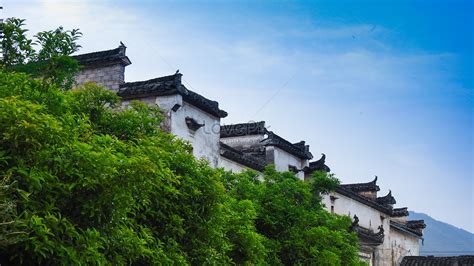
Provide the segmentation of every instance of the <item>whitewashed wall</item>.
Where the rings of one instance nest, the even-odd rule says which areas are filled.
[[[399,265],[403,257],[408,255],[415,256],[419,255],[420,245],[420,240],[417,238],[408,234],[404,233],[390,227],[390,221],[392,217],[373,208],[357,201],[335,192],[323,197],[323,203],[328,211],[331,212],[331,206],[334,206],[334,213],[341,215],[348,215],[352,219],[354,215],[357,215],[359,219],[359,225],[366,228],[371,229],[375,232],[378,232],[378,226],[383,225],[385,237],[383,243],[375,249],[374,265]],[[331,195],[338,198],[333,202],[331,202],[330,197]],[[381,217],[385,218],[382,221]]]
[[[329,195],[325,195],[323,198],[323,203],[328,211],[331,211],[331,206],[334,206],[334,213],[341,215],[348,215],[352,219],[354,215],[357,215],[359,219],[359,225],[365,228],[371,229],[375,232],[377,232],[379,226],[383,224],[384,231],[388,233],[389,227],[389,216],[377,210],[357,201],[343,195],[334,192]],[[330,199],[330,195],[339,198],[334,201],[334,204],[332,204]],[[384,217],[383,223],[382,221],[381,216]]]
[[[389,245],[387,246],[392,250],[391,254],[391,265],[400,265],[401,261],[404,256],[418,256],[420,249],[420,244],[421,240],[413,236],[401,232],[394,228],[390,228],[390,232],[389,232],[387,241]]]
[[[181,138],[190,142],[193,148],[193,155],[197,158],[203,158],[207,160],[212,168],[218,167],[219,155],[220,123],[220,118],[214,116],[182,100],[182,96],[177,94],[168,96],[150,97],[137,99],[151,105],[158,105],[163,112],[165,117],[162,127],[167,131]],[[186,117],[191,117],[199,123],[205,125],[194,132],[187,127],[185,120]],[[181,106],[176,112],[170,109],[177,103]],[[130,101],[124,101],[123,104],[128,105]]]
[[[277,147],[273,146],[267,146],[266,150],[267,154],[273,154],[273,163],[275,166],[276,170],[281,171],[289,171],[289,165],[295,166],[298,169],[302,169],[310,164],[308,160],[299,158]],[[304,173],[301,171],[296,174],[299,179],[304,180]]]
[[[175,112],[171,112],[171,133],[177,135],[177,136],[189,141],[193,147],[193,154],[198,158],[204,158],[209,162],[211,167],[217,167],[219,158],[220,120],[220,118],[214,116],[184,101],[181,108]],[[194,132],[187,128],[185,120],[186,117],[191,117],[199,123],[205,125]]]
[[[228,159],[222,156],[219,157],[218,167],[223,168],[226,170],[231,171],[235,173],[239,173],[249,169],[249,168],[243,165]]]

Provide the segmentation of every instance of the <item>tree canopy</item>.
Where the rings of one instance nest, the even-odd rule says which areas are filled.
[[[160,264],[333,265],[358,265],[356,235],[349,232],[350,218],[327,213],[321,203],[321,194],[330,191],[338,182],[333,176],[318,172],[309,183],[302,181],[289,172],[277,172],[270,166],[261,174],[251,171],[238,174],[211,168],[206,161],[194,159],[189,143],[160,130],[161,114],[159,108],[136,102],[123,108],[120,99],[115,93],[91,83],[71,90],[61,82],[52,82],[48,79],[38,79],[36,75],[15,72],[18,68],[4,66],[0,70],[0,264],[133,264],[137,265]],[[56,55],[67,56],[70,50],[65,50]],[[59,51],[53,47],[47,51]],[[47,52],[47,57],[56,52]]]

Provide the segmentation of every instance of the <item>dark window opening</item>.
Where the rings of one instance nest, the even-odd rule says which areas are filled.
[[[288,167],[289,171],[290,171],[296,174],[297,172],[298,174],[298,170],[296,166],[290,165]]]

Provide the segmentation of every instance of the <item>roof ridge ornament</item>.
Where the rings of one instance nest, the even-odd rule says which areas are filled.
[[[365,183],[360,183],[344,184],[340,185],[343,187],[351,190],[355,192],[368,192],[370,191],[375,192],[380,190],[379,186],[377,184],[378,177],[376,176],[375,175],[375,179],[372,181]]]
[[[122,41],[120,41],[119,52],[119,53],[121,56],[125,56],[126,54],[126,48],[127,48]]]
[[[372,181],[375,185],[377,183],[378,177],[379,176],[375,175],[375,179]]]
[[[317,161],[309,162],[309,166],[304,167],[303,171],[304,170],[306,174],[311,174],[316,171],[320,171],[325,172],[327,173],[331,171],[329,167],[325,164],[326,155],[323,153],[321,153],[322,157],[318,160]]]
[[[200,109],[216,117],[222,118],[228,116],[226,111],[219,109],[219,105],[218,102],[208,99],[201,95],[186,88],[181,81],[182,74],[180,73],[170,75],[142,81],[127,82],[121,85],[117,95],[125,99],[135,99],[143,97],[158,96],[166,96],[180,94],[183,98],[183,100]]]
[[[395,199],[392,195],[391,190],[389,190],[389,193],[387,195],[380,197],[377,198],[376,201],[381,204],[388,205],[392,205],[396,204],[396,200]]]

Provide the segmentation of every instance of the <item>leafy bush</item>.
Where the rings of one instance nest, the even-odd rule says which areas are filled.
[[[50,83],[58,85],[67,90],[72,88],[74,84],[74,77],[79,69],[79,63],[69,55],[77,51],[81,46],[77,44],[78,39],[83,35],[78,29],[68,30],[64,30],[63,27],[59,27],[55,30],[38,32],[35,36],[36,41],[29,38],[26,34],[28,30],[24,28],[26,20],[17,18],[7,18],[0,26],[3,31],[3,36],[1,45],[3,53],[3,58],[0,62],[0,66],[8,70],[13,71],[27,73],[35,77],[40,77]],[[38,52],[34,49],[34,45],[39,46]]]
[[[6,35],[1,44],[7,55],[0,67],[0,264],[112,264],[124,265],[175,264],[304,265],[358,265],[356,236],[348,231],[350,224],[349,218],[329,214],[321,205],[321,196],[339,185],[337,179],[324,173],[317,173],[309,183],[297,179],[294,174],[276,172],[270,165],[262,175],[251,171],[238,174],[210,168],[206,161],[194,159],[189,144],[160,130],[161,114],[159,109],[137,101],[123,108],[117,95],[92,83],[70,90],[78,64],[69,55],[80,47],[75,43],[81,32],[59,29],[36,34],[40,47],[39,53],[32,48],[33,42],[25,37],[24,20],[8,19],[2,26]]]
[[[324,175],[315,176],[313,183],[304,183],[290,173],[280,173],[268,167],[262,178],[252,172],[237,174],[210,168],[205,161],[196,160],[191,153],[189,144],[159,130],[160,115],[159,109],[136,102],[126,108],[121,108],[117,96],[109,91],[88,83],[81,88],[63,92],[55,86],[22,74],[0,72],[0,204],[5,207],[0,210],[0,257],[9,263],[38,264],[170,264],[320,264],[341,265],[356,264],[356,237],[347,230],[350,224],[349,218],[330,215],[321,206],[319,194],[336,181]]]

